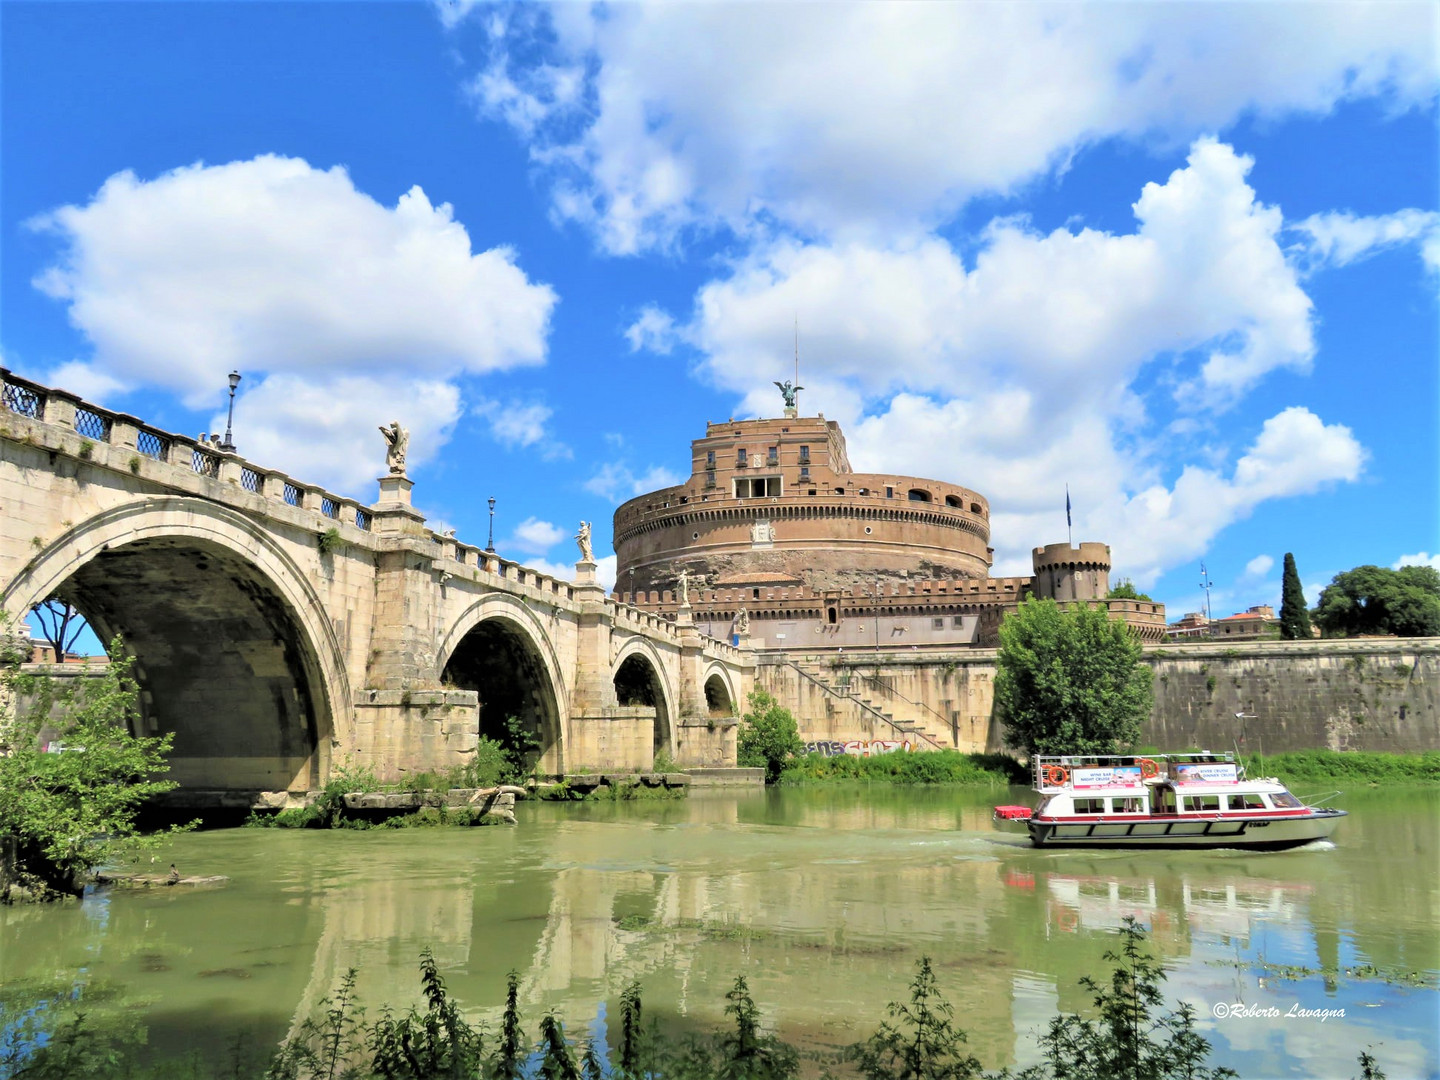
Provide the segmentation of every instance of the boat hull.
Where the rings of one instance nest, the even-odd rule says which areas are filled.
[[[1282,850],[1329,838],[1345,815],[1345,811],[1331,810],[1302,814],[1256,818],[1239,817],[1121,820],[1107,818],[1090,821],[1030,819],[1028,830],[1032,844],[1037,847],[1116,848],[1241,848],[1251,850]]]

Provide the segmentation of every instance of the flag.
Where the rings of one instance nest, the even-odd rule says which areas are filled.
[[[1072,528],[1071,511],[1071,502],[1068,490],[1068,483],[1066,486],[1066,503],[1067,529]]]

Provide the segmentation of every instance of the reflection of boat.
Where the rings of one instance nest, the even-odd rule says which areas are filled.
[[[1027,818],[1019,807],[996,808],[996,822],[1024,820],[1034,846],[1285,849],[1329,837],[1346,811],[1306,806],[1276,779],[1247,779],[1232,753],[1187,755],[1035,757],[1035,788],[1042,800]]]

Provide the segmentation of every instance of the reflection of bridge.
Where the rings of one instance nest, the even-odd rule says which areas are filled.
[[[119,632],[136,658],[145,724],[151,732],[175,732],[172,775],[188,788],[283,790],[316,787],[341,763],[369,764],[383,778],[462,763],[481,734],[499,733],[508,718],[519,717],[541,740],[540,770],[648,769],[661,748],[683,764],[734,764],[734,706],[747,691],[754,663],[748,652],[700,635],[685,617],[673,623],[606,598],[590,563],[578,563],[576,583],[560,581],[428,529],[410,503],[410,482],[401,476],[382,479],[380,502],[366,507],[205,445],[0,371],[0,609],[16,615],[52,595],[74,603],[104,640]]]

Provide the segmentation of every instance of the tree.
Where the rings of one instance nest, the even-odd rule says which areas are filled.
[[[1284,555],[1282,586],[1282,599],[1280,613],[1280,630],[1282,638],[1289,640],[1309,640],[1312,636],[1309,614],[1293,554],[1288,552]]]
[[[1362,634],[1392,634],[1403,637],[1440,635],[1440,571],[1428,566],[1407,566],[1394,570],[1366,564],[1340,574],[1322,591],[1313,618],[1327,636],[1352,636]]]
[[[738,737],[737,762],[741,767],[765,767],[767,784],[777,782],[788,760],[804,752],[804,744],[799,738],[797,725],[791,713],[779,705],[774,697],[757,687],[749,695],[750,710],[743,717]]]
[[[1152,602],[1152,598],[1147,594],[1138,591],[1129,578],[1119,578],[1107,594],[1107,599],[1123,599]]]
[[[0,900],[8,900],[15,884],[36,898],[47,899],[83,891],[84,879],[99,866],[120,860],[160,841],[160,837],[142,837],[135,820],[143,802],[177,785],[163,779],[171,737],[137,737],[131,733],[139,717],[137,685],[131,674],[133,661],[123,655],[118,637],[111,647],[113,661],[87,678],[67,680],[65,688],[57,688],[57,680],[20,671],[20,649],[9,648],[0,664],[0,778]],[[41,733],[48,726],[56,730],[63,752],[42,752]]]
[[[86,621],[74,606],[65,601],[53,597],[31,607],[38,629],[54,650],[55,663],[62,663],[87,625]]]
[[[1000,710],[1008,743],[1031,754],[1113,754],[1135,743],[1152,706],[1152,672],[1143,662],[1140,638],[1122,622],[1111,620],[1103,606],[1079,605],[1066,610],[1052,600],[1031,597],[1001,623],[995,690],[996,706]]]

